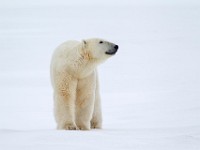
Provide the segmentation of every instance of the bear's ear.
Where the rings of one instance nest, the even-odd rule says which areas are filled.
[[[83,44],[86,45],[87,44],[86,40],[83,40]]]
[[[82,48],[85,49],[87,44],[86,40],[82,40]]]

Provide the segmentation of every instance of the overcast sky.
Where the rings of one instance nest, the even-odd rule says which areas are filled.
[[[192,5],[200,5],[200,0],[55,0],[33,0],[0,0],[0,7],[4,7],[15,6],[43,6],[48,5],[46,6],[53,5],[93,5],[115,5],[115,6],[119,5],[119,6],[123,5],[127,6],[128,5],[136,5],[134,6],[141,5],[154,5],[158,6],[167,5],[165,6],[174,5],[187,5],[185,6]]]

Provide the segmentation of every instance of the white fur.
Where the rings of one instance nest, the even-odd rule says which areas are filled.
[[[99,87],[97,71],[96,66],[111,56],[104,53],[111,48],[112,48],[114,44],[103,40],[97,39],[89,39],[81,42],[77,41],[68,41],[60,45],[56,50],[53,55],[51,65],[51,78],[54,91],[54,101],[55,117],[57,124],[57,128],[59,129],[74,130],[79,129],[84,130],[88,130],[91,128],[102,128],[101,102],[100,101]],[[99,44],[99,41],[103,41],[103,44]]]

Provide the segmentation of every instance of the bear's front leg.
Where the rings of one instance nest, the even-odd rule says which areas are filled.
[[[91,128],[94,129],[101,129],[102,127],[102,117],[101,104],[101,100],[99,90],[99,85],[98,76],[96,72],[96,84],[95,97],[95,101],[93,115],[91,122]]]
[[[92,118],[92,115],[94,110],[95,92],[96,83],[95,82],[95,73],[92,73],[91,75],[85,78],[78,81],[77,95],[76,106],[76,123],[79,129],[82,130],[89,130],[91,125],[90,122]]]
[[[91,123],[91,128],[94,129],[101,129],[102,127],[102,119],[101,104],[100,97],[98,93],[99,92],[96,92],[95,99],[94,109],[92,118]]]
[[[55,117],[57,124],[57,129],[72,130],[76,130],[78,129],[75,123],[75,109],[76,91],[77,81],[65,76],[65,78],[58,78],[57,83],[58,83],[55,88],[54,98],[54,102],[55,106],[54,105],[55,113]]]

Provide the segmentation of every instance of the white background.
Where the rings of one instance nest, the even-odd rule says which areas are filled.
[[[200,2],[196,0],[187,1],[169,0],[170,1],[146,0],[139,1],[133,0],[116,0],[86,1],[76,0],[70,1],[59,0],[55,1],[39,0],[32,1],[0,0],[0,149],[4,150],[45,149],[101,149],[160,150],[200,150]],[[98,37],[106,39],[119,45],[118,54],[99,67],[104,122],[102,130],[80,131],[57,131],[53,116],[53,105],[52,90],[50,82],[49,71],[51,56],[55,48],[61,43],[67,40],[80,40],[92,37]]]

